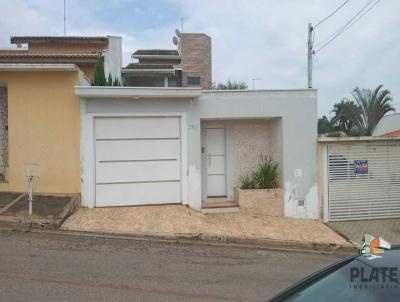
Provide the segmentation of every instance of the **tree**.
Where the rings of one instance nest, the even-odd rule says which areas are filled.
[[[113,85],[113,80],[111,75],[109,72],[108,77],[106,82],[106,86],[113,86],[112,83]]]
[[[104,69],[104,59],[103,57],[99,55],[95,67],[95,69],[93,77],[91,83],[92,86],[121,86],[121,84],[117,77],[113,81],[113,79],[110,73],[109,72],[108,76],[106,80]]]
[[[384,115],[394,110],[391,104],[392,98],[389,90],[385,89],[382,89],[383,85],[380,85],[373,90],[369,89],[361,89],[357,87],[354,89],[352,95],[353,99],[344,99],[339,103],[335,104],[333,110],[334,116],[331,121],[333,126],[337,126],[342,131],[351,136],[371,136],[377,125]]]
[[[214,82],[212,85],[212,89],[215,90],[244,90],[248,88],[248,84],[242,81],[232,81],[228,80],[226,83],[222,83],[220,82],[217,86]]]
[[[337,127],[337,130],[342,131],[348,135],[352,132],[354,125],[354,120],[358,118],[359,114],[359,109],[357,105],[352,101],[347,99],[343,99],[340,103],[336,103],[332,111],[331,111],[334,115],[331,120],[332,126]]]
[[[112,86],[121,86],[121,84],[118,78],[115,78],[113,82],[112,81]]]
[[[391,104],[393,100],[390,91],[386,89],[382,89],[384,85],[380,85],[373,90],[369,89],[361,89],[357,87],[353,90],[353,96],[358,106],[359,110],[359,114],[357,118],[353,121],[355,126],[362,135],[371,136],[379,122],[385,114],[396,111]]]
[[[332,132],[332,128],[331,123],[328,118],[324,115],[323,117],[318,119],[318,134],[325,134],[331,132]]]
[[[93,77],[91,83],[92,86],[107,86],[107,81],[105,76],[104,67],[104,60],[102,56],[100,55],[99,55],[96,62]]]

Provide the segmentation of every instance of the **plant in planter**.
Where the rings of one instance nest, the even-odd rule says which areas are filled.
[[[240,178],[240,188],[243,189],[255,189],[255,183],[253,179],[248,175],[245,176]]]
[[[273,161],[272,158],[261,154],[261,159],[258,167],[256,170],[252,171],[250,175],[243,176],[240,180],[240,189],[272,189],[277,188],[279,184],[278,181],[278,171],[279,163]]]
[[[240,178],[240,189],[235,189],[235,199],[238,203],[240,207],[240,211],[244,214],[257,215],[262,215],[278,217],[282,217],[284,213],[282,195],[282,189],[279,188],[279,170],[278,172],[279,164],[271,159],[271,157],[261,155],[261,158],[257,168],[246,175]]]
[[[256,184],[256,188],[261,189],[272,189],[278,187],[278,168],[279,164],[275,162],[269,157],[261,155],[261,159],[257,170],[252,173],[252,178]]]

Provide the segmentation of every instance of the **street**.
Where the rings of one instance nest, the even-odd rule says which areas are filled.
[[[272,251],[233,247],[216,246],[196,244],[181,244],[67,235],[13,232],[1,231],[0,236],[0,301],[13,301],[264,301],[297,280],[314,271],[338,260],[338,256],[309,253]]]

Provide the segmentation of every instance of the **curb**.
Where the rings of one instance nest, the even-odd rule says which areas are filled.
[[[200,234],[183,234],[137,233],[131,234],[103,232],[94,232],[67,230],[63,229],[57,230],[30,229],[29,231],[33,233],[43,233],[57,235],[84,236],[85,237],[130,240],[156,242],[187,244],[216,245],[220,246],[235,247],[282,251],[306,252],[313,253],[346,255],[357,253],[356,247],[350,245],[323,244],[317,243],[308,243],[296,241],[268,239],[241,238],[229,236],[224,236]]]

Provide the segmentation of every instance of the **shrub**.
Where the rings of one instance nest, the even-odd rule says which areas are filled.
[[[95,65],[95,68],[91,84],[93,86],[107,86],[107,82],[104,71],[104,60],[102,56],[100,54],[97,59],[97,61]]]
[[[255,183],[253,179],[248,175],[245,176],[240,178],[240,188],[243,189],[255,189]]]
[[[240,181],[240,189],[272,189],[278,187],[278,171],[279,163],[272,161],[271,157],[261,155],[260,163],[256,170],[251,172],[251,174],[241,178]]]
[[[93,77],[91,83],[92,86],[121,86],[121,84],[118,79],[118,78],[113,79],[110,73],[109,72],[107,80],[105,75],[104,68],[104,58],[100,55],[99,55],[96,63],[94,72]]]
[[[327,135],[327,137],[341,137],[342,136],[340,132],[328,132]]]

